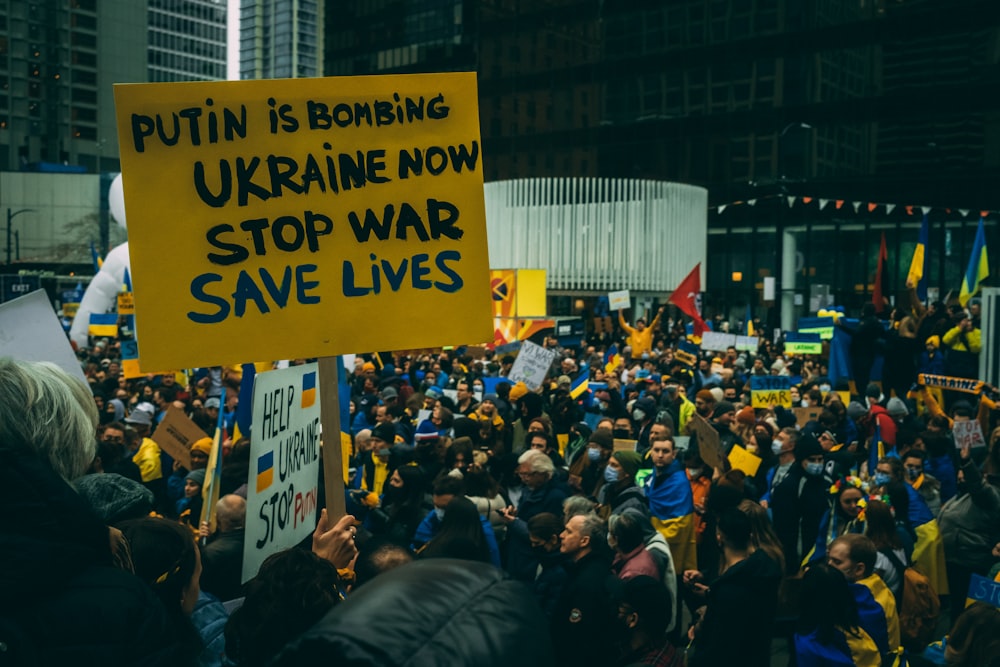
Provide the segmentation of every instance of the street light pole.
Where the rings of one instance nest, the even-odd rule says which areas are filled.
[[[7,213],[6,238],[6,264],[9,266],[12,262],[12,221],[19,214],[27,212],[37,212],[33,209],[28,208],[12,211],[8,206]]]
[[[787,185],[790,180],[785,173],[786,162],[784,153],[783,140],[790,131],[799,129],[810,130],[812,126],[804,122],[791,122],[782,129],[777,138],[778,196],[778,214],[776,220],[776,251],[775,280],[778,297],[778,315],[779,327],[783,330],[789,330],[794,328],[793,316],[794,310],[795,270],[795,255],[797,250],[794,246],[794,238],[785,238],[785,232],[788,201],[788,192]],[[786,254],[790,255],[790,259],[786,263]]]

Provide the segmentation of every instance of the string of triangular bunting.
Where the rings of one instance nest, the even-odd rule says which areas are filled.
[[[867,202],[863,201],[825,198],[817,198],[806,196],[784,195],[766,195],[762,197],[736,201],[708,207],[709,211],[714,211],[721,215],[727,208],[745,205],[753,207],[762,199],[767,200],[782,197],[790,209],[798,203],[801,207],[817,203],[820,212],[832,204],[836,210],[842,210],[844,206],[849,204],[855,213],[859,213],[864,206],[869,214],[881,210],[888,216],[900,205],[893,203]],[[936,207],[917,205],[901,205],[907,215],[912,216],[918,211],[925,215],[935,209],[942,210],[949,215],[955,212],[959,213],[963,218],[967,218],[975,209],[959,208]],[[1000,211],[986,210],[979,210],[979,217],[987,217],[1000,214]]]

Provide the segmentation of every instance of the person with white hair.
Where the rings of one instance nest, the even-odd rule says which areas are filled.
[[[520,455],[516,472],[520,479],[524,488],[515,511],[513,506],[505,508],[501,513],[503,519],[508,525],[508,557],[507,570],[516,578],[526,581],[533,580],[538,563],[538,559],[531,549],[527,521],[540,513],[550,513],[561,519],[563,515],[563,502],[567,496],[564,486],[553,479],[555,468],[551,459],[544,451],[529,449]]]
[[[177,639],[164,631],[168,621],[162,604],[140,580],[123,568],[131,562],[114,551],[122,535],[109,529],[68,483],[84,475],[95,457],[98,414],[87,387],[53,364],[0,358],[0,506],[4,507],[4,528],[0,533],[0,623],[3,628],[4,661],[13,664],[176,664]]]

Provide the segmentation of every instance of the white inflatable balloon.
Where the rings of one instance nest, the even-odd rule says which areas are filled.
[[[127,242],[112,249],[107,255],[99,272],[91,281],[86,290],[75,317],[70,332],[70,340],[80,348],[86,347],[88,342],[90,313],[107,313],[117,301],[117,296],[123,285],[125,269],[129,266],[129,251]]]
[[[107,313],[117,302],[117,296],[123,286],[125,269],[130,266],[128,243],[126,242],[112,249],[107,255],[99,272],[90,282],[82,299],[70,330],[70,340],[80,348],[86,347],[88,342],[90,313]],[[122,175],[119,173],[110,185],[108,194],[110,214],[122,228],[127,228],[122,185]]]
[[[108,194],[110,214],[122,228],[127,229],[122,179],[122,175],[120,172],[111,183]]]

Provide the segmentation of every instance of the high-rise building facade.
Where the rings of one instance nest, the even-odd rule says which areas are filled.
[[[788,311],[806,312],[817,289],[839,304],[856,307],[869,298],[881,234],[887,234],[893,292],[902,287],[920,224],[921,206],[931,207],[931,283],[942,297],[959,284],[981,209],[1000,210],[1000,149],[1000,115],[993,91],[1000,68],[1000,3],[988,0],[425,0],[331,0],[325,65],[329,73],[354,75],[465,69],[478,71],[484,173],[488,181],[520,178],[590,176],[674,181],[704,186],[709,190],[708,307],[760,305],[763,277],[775,276]],[[988,225],[989,244],[1000,243],[1000,225]]]
[[[226,32],[227,8],[225,0],[148,0],[149,45],[148,52],[148,81],[155,82],[196,81],[224,80],[226,76],[227,52]]]
[[[0,170],[21,170],[40,163],[81,165],[91,170],[117,168],[117,139],[112,84],[146,81],[147,14],[145,0],[75,0],[71,2],[0,0]]]
[[[314,77],[323,75],[324,21],[324,4],[322,0],[243,0],[241,4],[240,23],[240,79],[249,79]]]

